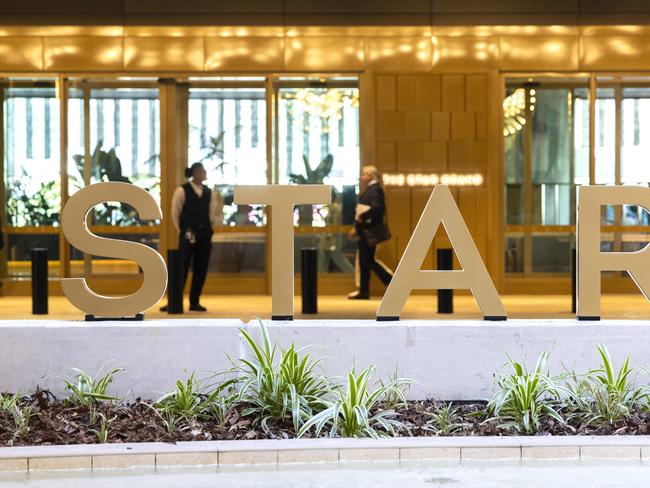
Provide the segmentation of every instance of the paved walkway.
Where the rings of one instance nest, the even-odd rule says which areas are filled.
[[[271,309],[271,297],[264,295],[213,295],[204,297],[203,303],[208,309],[209,313],[185,313],[184,318],[238,318],[249,320],[256,317],[269,318]],[[572,318],[570,297],[565,295],[501,295],[510,318]],[[368,301],[352,301],[340,296],[327,295],[319,298],[319,314],[303,316],[299,313],[300,309],[300,297],[296,297],[296,318],[310,318],[329,319],[334,318],[373,319],[381,297],[374,298]],[[442,316],[436,314],[436,297],[431,295],[417,295],[410,298],[402,315],[402,319],[425,319],[438,318],[455,319],[480,318],[481,315],[473,297],[465,295],[455,297],[455,314]],[[607,319],[650,319],[650,303],[640,294],[628,295],[604,295],[602,299],[602,318]],[[0,297],[0,320],[13,319],[31,319],[31,297]],[[75,320],[83,318],[83,314],[78,311],[63,297],[50,297],[50,314],[42,317],[49,319],[66,319]],[[146,318],[169,317],[155,308],[146,313]]]

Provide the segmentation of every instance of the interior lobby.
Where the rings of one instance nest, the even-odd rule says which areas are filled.
[[[255,301],[255,315],[270,316],[271,264],[271,223],[264,206],[234,204],[235,185],[280,184],[332,184],[332,205],[297,206],[294,217],[296,290],[300,290],[301,248],[318,250],[319,318],[372,318],[385,287],[373,277],[371,301],[350,303],[345,296],[355,288],[355,242],[347,238],[354,225],[361,167],[373,164],[383,173],[390,240],[378,246],[378,258],[395,270],[435,183],[448,184],[488,271],[512,317],[571,317],[572,255],[576,240],[576,189],[581,185],[632,185],[650,188],[650,145],[643,136],[650,126],[650,6],[643,1],[500,1],[487,4],[470,0],[357,0],[322,3],[287,0],[247,0],[235,3],[216,0],[109,0],[99,3],[76,0],[0,4],[0,154],[0,197],[6,204],[0,218],[4,243],[0,255],[0,318],[30,318],[31,249],[47,248],[51,318],[83,317],[63,299],[60,278],[83,276],[98,294],[121,295],[137,291],[143,279],[136,263],[88,255],[69,245],[61,229],[61,210],[76,190],[101,181],[129,182],[146,190],[161,204],[164,220],[142,221],[130,206],[114,201],[96,207],[87,224],[95,234],[143,243],[164,255],[178,246],[178,234],[170,218],[172,194],[185,180],[183,170],[197,161],[204,165],[217,205],[204,301],[210,313],[188,316],[253,318],[250,303]],[[601,250],[632,253],[648,245],[650,214],[638,205],[602,207]],[[624,271],[602,273],[604,318],[650,318],[650,305]],[[437,317],[435,291],[414,293],[405,310],[405,318]],[[475,302],[468,293],[456,292],[454,319],[481,316]],[[438,232],[422,268],[437,269],[437,250],[451,247],[444,230]],[[163,316],[156,307],[146,317]]]

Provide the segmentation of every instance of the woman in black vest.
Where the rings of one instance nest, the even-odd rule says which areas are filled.
[[[358,237],[358,260],[360,272],[359,281],[359,290],[349,294],[348,299],[369,299],[370,293],[369,287],[371,271],[375,272],[384,285],[388,285],[393,274],[381,261],[375,259],[376,247],[369,245],[364,234],[364,230],[384,224],[386,211],[384,192],[381,175],[375,166],[363,166],[360,178],[361,193],[358,200],[359,205],[355,219],[355,227],[349,234],[350,238]]]
[[[185,175],[189,181],[175,190],[172,199],[172,221],[179,234],[179,248],[183,265],[183,284],[184,286],[191,264],[192,270],[192,281],[190,291],[190,311],[200,311],[204,313],[207,309],[200,304],[200,296],[205,282],[212,245],[212,222],[216,213],[216,201],[213,197],[211,190],[202,183],[207,179],[206,171],[202,163],[194,163],[190,168],[186,168]]]

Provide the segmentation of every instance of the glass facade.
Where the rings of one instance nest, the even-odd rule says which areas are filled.
[[[571,270],[571,250],[575,245],[576,187],[589,184],[650,186],[650,166],[641,135],[650,113],[650,104],[645,104],[650,92],[648,88],[621,83],[599,82],[595,91],[593,136],[590,132],[590,106],[588,80],[573,80],[562,82],[542,82],[508,83],[504,105],[505,209],[506,236],[505,241],[505,272],[512,275],[568,274]],[[648,211],[635,205],[603,206],[601,248],[605,251],[632,251],[644,247],[648,241],[645,226],[650,224]],[[589,137],[593,137],[593,158]]]
[[[303,246],[319,248],[321,273],[353,273],[354,245],[345,237],[352,224],[359,172],[359,94],[357,78],[290,78],[268,77],[193,78],[171,82],[179,104],[163,109],[162,86],[171,81],[151,78],[8,80],[1,84],[3,169],[6,210],[1,223],[7,237],[1,271],[12,277],[29,276],[31,248],[48,247],[51,275],[82,276],[101,279],[138,278],[140,271],[136,263],[86,255],[65,243],[59,228],[61,206],[71,194],[90,184],[105,181],[127,182],[140,186],[160,202],[163,182],[195,162],[203,162],[208,172],[208,184],[215,193],[218,208],[209,270],[213,278],[234,275],[265,278],[268,269],[267,216],[263,206],[234,205],[233,186],[240,184],[293,183],[326,183],[334,185],[333,205],[296,209],[296,257]],[[169,222],[142,221],[132,207],[119,202],[106,202],[91,211],[89,225],[97,235],[141,242],[164,253],[172,244],[162,242],[163,226],[171,226]],[[172,110],[181,145],[186,145],[186,156],[170,160],[164,168],[162,155],[170,140],[162,140],[164,111]],[[62,148],[67,156],[62,175],[61,162]]]

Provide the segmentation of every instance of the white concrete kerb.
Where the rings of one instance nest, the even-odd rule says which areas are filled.
[[[116,468],[159,468],[185,466],[287,465],[298,463],[334,463],[379,461],[404,462],[421,460],[466,462],[508,460],[513,461],[599,459],[642,461],[650,461],[650,436],[569,436],[513,437],[437,437],[370,439],[314,439],[180,442],[176,444],[156,443],[18,447],[0,448],[0,471],[28,471],[80,469],[93,470]]]

